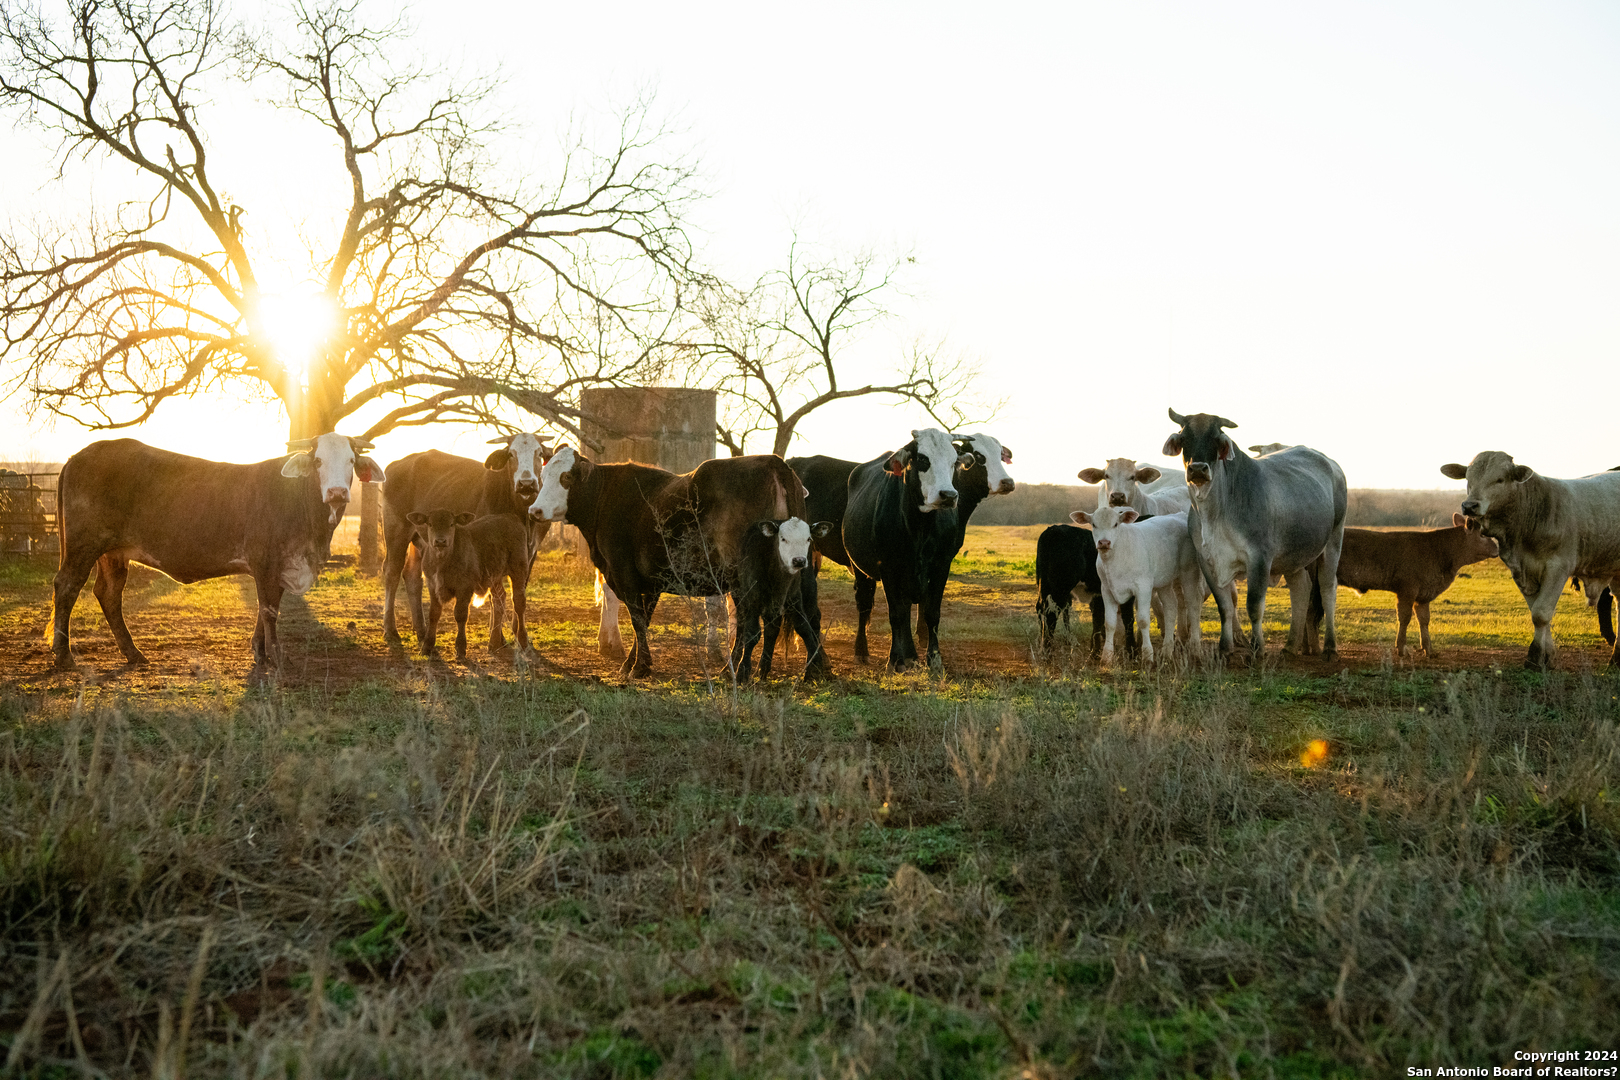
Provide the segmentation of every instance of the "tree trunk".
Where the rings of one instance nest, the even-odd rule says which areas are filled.
[[[380,484],[373,482],[363,482],[361,488],[359,532],[359,559],[357,571],[359,576],[376,577],[380,570]]]

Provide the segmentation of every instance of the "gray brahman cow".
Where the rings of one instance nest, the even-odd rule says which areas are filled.
[[[1336,578],[1347,506],[1347,487],[1343,472],[1333,459],[1301,445],[1253,460],[1241,451],[1223,429],[1237,427],[1232,421],[1209,414],[1182,415],[1171,409],[1168,416],[1181,427],[1164,443],[1164,456],[1182,456],[1192,500],[1187,526],[1202,571],[1221,611],[1221,652],[1233,652],[1238,619],[1233,584],[1239,572],[1247,575],[1247,608],[1251,629],[1250,649],[1257,659],[1264,651],[1263,619],[1267,587],[1275,574],[1283,575],[1290,588],[1292,615],[1287,649],[1304,653],[1314,650],[1306,632],[1311,592],[1319,587],[1325,618],[1323,657],[1335,656]]]
[[[1561,592],[1572,575],[1584,581],[1610,581],[1620,572],[1620,472],[1610,471],[1574,479],[1547,479],[1500,450],[1478,453],[1468,465],[1446,464],[1440,470],[1448,478],[1467,481],[1467,491],[1461,510],[1467,521],[1499,544],[1500,555],[1529,606],[1534,630],[1525,666],[1542,669],[1551,665],[1554,648],[1550,627]],[[1620,665],[1620,651],[1611,654],[1611,666]]]

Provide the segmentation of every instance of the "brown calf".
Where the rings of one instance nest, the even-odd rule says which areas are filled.
[[[471,599],[488,593],[503,577],[510,579],[515,638],[520,656],[530,651],[525,621],[525,594],[530,564],[527,528],[517,520],[507,515],[489,515],[475,519],[473,514],[438,508],[430,513],[412,512],[407,515],[423,542],[422,568],[428,581],[431,601],[421,650],[430,656],[436,649],[436,632],[444,603],[454,600],[457,629],[455,651],[458,661],[466,658],[466,622]]]
[[[1422,651],[1432,659],[1436,655],[1429,633],[1429,604],[1450,587],[1462,566],[1498,556],[1497,542],[1465,527],[1463,515],[1453,514],[1454,527],[1417,532],[1389,532],[1347,527],[1337,575],[1337,582],[1362,594],[1374,590],[1396,593],[1399,619],[1396,653],[1404,656],[1407,631],[1414,609],[1418,616]],[[1310,613],[1313,625],[1319,606],[1313,602]]]

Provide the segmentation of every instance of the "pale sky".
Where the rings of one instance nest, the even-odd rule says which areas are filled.
[[[1500,448],[1549,476],[1580,475],[1620,463],[1600,410],[1620,357],[1620,10],[1608,3],[1074,3],[1054,6],[907,4],[543,4],[461,0],[417,8],[420,44],[473,67],[502,66],[507,107],[532,125],[512,159],[537,161],[569,115],[605,111],[648,84],[703,164],[712,198],[698,210],[705,261],[738,282],[780,262],[793,219],[826,244],[913,249],[915,298],[857,354],[862,364],[885,365],[914,334],[940,336],[982,361],[988,396],[1009,399],[990,431],[1015,450],[1015,478],[1073,484],[1076,470],[1121,455],[1161,464],[1167,407],[1229,416],[1242,443],[1306,442],[1338,460],[1353,487],[1452,487],[1437,466]],[[222,459],[255,460],[280,450],[286,423],[274,403],[209,402],[178,408],[134,435],[155,444]],[[295,143],[260,129],[232,150],[254,168],[232,191],[258,218],[318,216],[322,189],[344,198],[341,175],[325,190]],[[842,407],[805,426],[791,452],[867,458],[900,444],[924,418],[890,407]],[[31,137],[6,131],[0,197],[12,216],[54,198]],[[14,411],[0,456],[58,459],[94,437],[76,428],[28,426]],[[485,433],[452,430],[385,437],[376,455],[383,461],[431,444],[482,456]]]

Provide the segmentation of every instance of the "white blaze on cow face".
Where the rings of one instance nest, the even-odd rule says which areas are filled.
[[[1015,483],[1005,466],[1012,461],[1012,453],[993,437],[981,434],[955,435],[951,438],[970,441],[973,453],[982,457],[986,470],[990,495],[1011,494],[1015,489]]]
[[[568,491],[561,480],[576,464],[577,456],[573,448],[565,444],[559,447],[549,460],[544,463],[539,474],[539,492],[530,507],[530,515],[537,519],[549,521],[566,521],[568,501]]]
[[[961,455],[947,433],[939,429],[917,429],[911,432],[917,447],[911,465],[917,470],[921,488],[921,511],[928,512],[955,507],[958,494],[954,485],[955,470]]]
[[[343,515],[349,500],[349,492],[357,474],[362,481],[382,482],[385,478],[382,468],[370,457],[356,453],[350,438],[334,433],[327,433],[318,437],[310,450],[293,453],[284,462],[280,473],[287,477],[305,477],[314,475],[323,501],[329,508],[329,524],[336,525]]]
[[[781,521],[768,521],[759,523],[758,528],[763,536],[776,536],[776,551],[782,566],[788,573],[795,573],[805,568],[809,563],[811,547],[814,540],[823,538],[832,530],[831,522],[818,522],[813,525],[793,516]]]
[[[511,464],[513,495],[526,506],[536,497],[540,486],[539,474],[544,461],[546,449],[539,436],[531,433],[519,433],[490,442],[504,444],[504,449],[493,452],[486,460],[486,467],[492,470],[502,470]]]

